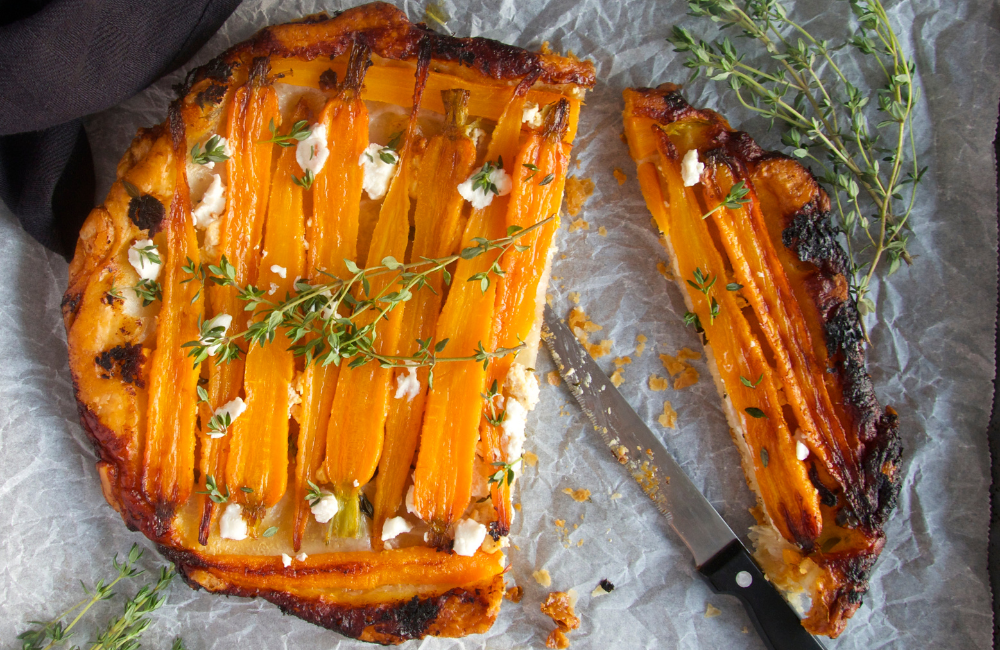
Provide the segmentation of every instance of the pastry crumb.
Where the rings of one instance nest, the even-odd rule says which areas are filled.
[[[710,603],[707,603],[706,610],[704,616],[706,618],[713,618],[721,614],[721,610],[717,608]]]
[[[585,540],[582,539],[578,540],[577,547],[582,547],[584,541]]]
[[[654,374],[649,377],[649,388],[654,391],[661,391],[665,390],[670,387],[670,382],[666,379]]]
[[[675,390],[680,390],[696,384],[699,379],[699,373],[693,368],[689,366],[675,379],[673,386]]]
[[[548,383],[553,386],[558,386],[561,382],[561,378],[557,371],[551,371],[545,375]]]
[[[555,622],[559,628],[565,631],[573,630],[578,628],[580,624],[580,620],[575,614],[573,607],[573,599],[570,593],[563,592],[550,592],[545,602],[541,604],[541,611]]]
[[[658,418],[658,422],[663,426],[667,428],[675,429],[677,422],[677,414],[669,401],[664,401],[663,408],[663,413]]]
[[[521,601],[523,594],[523,588],[516,585],[508,589],[507,589],[504,595],[504,598],[514,603],[518,603]]]
[[[623,369],[620,367],[613,371],[609,378],[613,386],[617,388],[621,386],[624,382],[623,373]]]
[[[676,280],[674,274],[669,270],[664,262],[657,262],[657,268],[658,272],[666,279],[670,281]]]
[[[624,357],[618,357],[613,360],[614,365],[619,368],[632,363],[632,357],[626,356]]]
[[[559,628],[552,630],[546,640],[546,648],[556,650],[564,650],[570,646],[568,637]]]
[[[598,234],[603,237],[606,237],[608,233],[607,229],[603,226],[598,227]]]
[[[564,193],[564,202],[567,213],[571,216],[577,216],[580,212],[587,199],[593,194],[595,186],[593,181],[588,178],[580,178],[575,175],[566,179]]]
[[[609,498],[611,501],[616,500],[622,498],[623,494],[616,492],[612,494],[611,494]]]
[[[613,176],[617,181],[619,185],[623,185],[626,181],[627,177],[620,168],[615,168],[613,171]]]
[[[578,292],[569,292],[568,297],[573,303],[578,305],[580,301],[580,293]]]
[[[665,369],[669,373],[671,377],[675,376],[682,372],[690,366],[684,362],[671,355],[665,354],[660,354],[660,359]]]
[[[605,595],[609,593],[615,589],[615,585],[606,579],[602,579],[597,586],[591,593],[592,598],[601,596]]]
[[[701,354],[699,352],[692,350],[688,347],[684,347],[679,350],[677,355],[677,359],[682,360],[698,360],[701,358]]]
[[[579,218],[571,222],[568,229],[570,233],[574,232],[578,230],[589,230],[589,223],[583,219]]]
[[[521,511],[522,507],[520,503],[517,503],[512,507],[519,512]],[[518,546],[518,550],[520,550],[519,548]]]
[[[603,327],[592,322],[581,307],[575,307],[570,313],[567,319],[567,322],[571,330],[588,352],[595,359],[606,355],[610,353],[612,344],[611,340],[603,340],[596,344],[589,343],[588,334],[598,331],[603,330]]]
[[[526,450],[523,454],[523,459],[525,464],[532,467],[536,465],[538,461],[538,456],[534,453]]]
[[[569,488],[564,488],[562,492],[572,497],[575,501],[579,502],[590,501],[591,493],[589,490],[581,488],[576,490]]]
[[[637,343],[636,348],[636,353],[638,357],[644,352],[648,338],[642,334],[638,334],[636,338]]]
[[[551,586],[551,577],[549,573],[546,569],[541,569],[532,573],[533,577],[539,585],[546,588]]]

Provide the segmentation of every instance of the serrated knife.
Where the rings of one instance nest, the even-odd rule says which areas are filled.
[[[673,457],[626,401],[564,323],[546,305],[542,337],[562,378],[592,424],[612,453],[650,498],[694,556],[697,568],[716,592],[735,596],[740,599],[761,638],[769,650],[800,650],[823,649],[822,645],[802,627],[799,617],[765,576],[732,530],[681,469]]]

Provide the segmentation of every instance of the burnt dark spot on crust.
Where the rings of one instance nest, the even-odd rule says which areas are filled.
[[[146,387],[142,376],[142,368],[144,357],[141,345],[137,344],[130,345],[126,344],[116,346],[95,356],[94,362],[107,373],[101,377],[108,380],[117,374],[125,383],[134,385],[140,388]]]
[[[820,496],[820,500],[822,504],[829,507],[833,507],[837,505],[838,501],[837,495],[820,480],[818,473],[814,464],[810,464],[808,472],[808,477]]]
[[[225,96],[227,89],[226,85],[212,84],[196,94],[195,101],[200,108],[204,109],[206,105],[214,105],[220,103]]]
[[[319,84],[321,89],[325,91],[334,90],[338,84],[338,80],[337,73],[331,69],[327,69],[319,76]]]
[[[61,303],[61,308],[64,315],[68,313],[75,314],[82,299],[82,292],[76,292],[72,293],[68,292],[63,296]]]
[[[129,203],[128,216],[134,225],[141,230],[148,230],[151,237],[160,231],[165,214],[165,209],[162,203],[155,197],[147,193],[138,197],[132,198]]]
[[[837,240],[837,233],[830,224],[829,215],[820,212],[816,201],[812,201],[804,206],[791,220],[791,224],[782,231],[782,240],[784,245],[795,253],[799,260],[814,264],[827,274],[846,274],[849,269],[846,255]]]
[[[224,56],[220,56],[213,59],[204,66],[199,69],[202,73],[204,78],[209,78],[224,83],[228,82],[232,74],[233,67],[227,62]]]

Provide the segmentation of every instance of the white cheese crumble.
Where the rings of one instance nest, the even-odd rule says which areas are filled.
[[[230,423],[235,423],[238,418],[246,411],[247,407],[244,401],[239,397],[228,402],[214,411],[214,416],[224,419],[224,415],[228,414],[230,419]],[[208,434],[213,438],[220,438],[225,435],[225,431],[212,431]]]
[[[223,313],[214,317],[203,324],[203,330],[207,332],[222,326],[223,331],[219,338],[225,337],[226,333],[231,325],[233,316]],[[218,343],[208,347],[207,351],[210,356],[214,356],[222,343]],[[203,344],[206,341],[202,340]]]
[[[393,539],[402,533],[406,533],[411,531],[413,527],[403,516],[398,516],[386,520],[383,525],[383,529],[381,537],[381,541],[388,541]]]
[[[306,553],[302,552],[295,556],[295,560],[302,562],[306,560],[308,556]]]
[[[469,557],[473,556],[483,542],[487,533],[486,527],[482,524],[472,519],[466,519],[459,521],[455,528],[455,534],[453,548],[456,554]]]
[[[227,506],[220,518],[220,535],[223,539],[242,540],[248,538],[248,528],[246,523],[242,517],[242,510],[240,504],[232,503]]]
[[[415,486],[411,485],[408,490],[405,497],[405,504],[407,512],[411,514],[419,516],[418,512],[417,512],[415,507],[414,496]]]
[[[522,115],[522,122],[527,124],[530,126],[537,128],[542,126],[542,115],[539,106],[533,102],[526,102],[524,105]]]
[[[326,125],[317,122],[310,127],[310,135],[298,143],[296,150],[296,161],[303,172],[312,172],[313,176],[318,175],[325,163],[330,153],[327,144]]]
[[[287,269],[279,265],[273,265],[269,268],[271,272],[274,273],[283,279],[285,279],[287,275]]]
[[[281,557],[283,566],[287,568],[291,565],[292,558],[288,555],[282,552]]]
[[[370,199],[377,200],[384,198],[398,165],[398,156],[393,152],[376,143],[371,143],[361,155],[358,162],[363,168],[363,189],[367,192]],[[382,152],[393,158],[394,162],[390,164],[383,160],[381,156]]]
[[[201,200],[192,213],[195,226],[201,229],[205,229],[212,225],[225,210],[226,205],[225,192],[225,187],[222,182],[221,175],[213,174],[211,182],[203,195]]]
[[[157,248],[150,239],[142,239],[136,241],[131,247],[128,252],[128,260],[139,276],[143,280],[156,280],[159,274],[160,270],[162,264],[149,259],[150,254],[159,258],[159,252]],[[139,251],[143,251],[142,255]]]
[[[698,153],[697,149],[691,149],[684,156],[681,163],[681,174],[684,186],[688,187],[696,185],[700,182],[700,177],[705,167],[703,163],[698,161]]]
[[[507,374],[505,382],[508,393],[518,401],[528,410],[533,410],[539,401],[540,391],[537,379],[534,373],[530,371],[522,364],[514,362],[511,366]]]
[[[491,163],[487,162],[483,167],[472,175],[458,186],[458,191],[463,198],[470,202],[474,209],[483,209],[492,203],[494,196],[505,196],[511,191],[512,183],[510,175],[503,169],[494,167]],[[481,182],[474,188],[477,183],[477,177],[482,178],[484,174],[487,181],[497,188],[496,194],[490,189],[485,188]],[[490,171],[486,171],[488,165]]]
[[[310,509],[314,517],[318,523],[327,523],[336,515],[339,510],[339,504],[335,495],[325,495],[313,504]]]
[[[796,456],[798,460],[802,461],[806,460],[809,456],[810,452],[807,446],[803,442],[796,440]]]
[[[525,439],[525,430],[528,411],[524,407],[517,399],[508,399],[506,403],[505,417],[502,426],[503,432],[501,438],[501,444],[508,463],[521,456]],[[520,471],[520,463],[514,468],[516,473]]]
[[[405,397],[409,403],[420,393],[421,385],[417,375],[417,368],[412,366],[407,368],[406,373],[402,373],[397,376],[397,389],[395,395],[396,400]]]
[[[276,283],[272,282],[271,281],[270,286],[268,291],[268,295],[273,295],[278,291],[279,287]]]
[[[476,128],[471,129],[468,135],[473,142],[475,147],[479,147],[480,141],[484,138],[486,134],[484,130],[480,128],[476,127]]]

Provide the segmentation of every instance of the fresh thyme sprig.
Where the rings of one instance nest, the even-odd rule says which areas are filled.
[[[499,485],[505,482],[508,486],[513,484],[515,476],[514,471],[514,467],[523,461],[523,457],[519,457],[509,462],[495,462],[491,464],[499,469],[488,478],[488,485],[495,483]]]
[[[205,165],[211,162],[214,163],[224,162],[228,160],[230,156],[226,154],[226,146],[218,135],[213,135],[205,144],[204,151],[197,142],[191,150],[191,155],[192,159],[196,164]]]
[[[117,575],[109,584],[102,578],[91,590],[82,584],[87,597],[50,621],[30,621],[33,628],[18,635],[22,650],[47,650],[67,642],[72,636],[72,630],[96,603],[109,599],[114,596],[113,588],[123,579],[137,577],[144,572],[136,566],[144,551],[134,543],[124,561],[119,562],[117,553],[111,561]],[[112,650],[131,650],[138,647],[138,639],[150,623],[147,615],[161,606],[165,598],[158,595],[168,586],[174,574],[171,569],[164,566],[155,585],[142,587],[136,596],[126,602],[123,615],[109,623],[106,629],[96,640],[91,642],[91,649]],[[62,622],[75,613],[75,617],[65,627]]]
[[[138,297],[142,299],[142,306],[147,306],[153,302],[162,299],[162,287],[160,283],[151,279],[142,279],[133,286],[133,290]]]
[[[310,489],[305,498],[311,507],[320,501],[323,497],[328,496],[328,493],[324,492],[321,488],[311,481],[307,480]]]
[[[434,289],[426,282],[431,274],[441,272],[445,283],[450,283],[451,277],[446,267],[460,259],[472,259],[491,251],[499,251],[498,259],[509,250],[523,251],[527,248],[517,243],[518,239],[551,221],[555,217],[549,217],[528,228],[510,227],[506,237],[494,240],[474,237],[472,244],[455,255],[403,264],[391,257],[384,258],[381,265],[362,269],[352,262],[345,262],[349,276],[344,280],[331,276],[331,282],[315,284],[300,279],[283,301],[275,303],[267,299],[266,293],[252,286],[240,287],[235,279],[236,268],[223,257],[218,265],[208,266],[208,280],[217,284],[234,287],[245,304],[245,310],[256,312],[246,330],[226,336],[226,327],[219,326],[214,319],[201,323],[199,340],[184,343],[196,365],[214,353],[222,363],[238,358],[243,351],[236,345],[239,340],[261,345],[273,342],[280,328],[287,335],[294,355],[304,357],[305,363],[338,364],[349,359],[348,367],[355,368],[373,360],[385,368],[431,366],[429,384],[433,382],[433,368],[437,363],[474,360],[488,366],[489,359],[514,353],[524,346],[486,351],[481,341],[474,352],[467,356],[439,357],[448,341],[418,341],[419,350],[411,357],[382,354],[375,346],[375,326],[395,307],[411,299],[414,292],[423,288]],[[370,279],[387,274],[394,274],[383,289],[373,294]],[[477,274],[472,279],[480,280],[484,292],[489,284],[489,277],[483,278]],[[493,263],[490,273],[503,274],[499,263]],[[366,313],[370,316],[362,326],[359,317]]]
[[[506,408],[497,412],[497,407],[495,399],[500,393],[498,382],[495,378],[486,394],[480,393],[485,402],[484,411],[484,418],[494,427],[501,427],[506,419]]]
[[[301,120],[294,123],[289,133],[284,135],[279,135],[272,117],[269,123],[269,130],[272,135],[272,138],[262,141],[276,144],[281,147],[289,147],[294,146],[296,142],[301,141],[307,138],[311,135],[311,131],[306,128],[308,125],[308,120]]]
[[[702,215],[701,219],[705,219],[724,207],[729,210],[737,210],[743,205],[749,203],[751,199],[745,198],[750,190],[745,185],[745,181],[741,180],[732,186],[730,190],[720,203],[710,210]]]
[[[503,162],[502,157],[498,157],[497,162],[490,161],[486,161],[479,171],[472,176],[473,184],[472,191],[480,190],[486,196],[490,191],[495,195],[499,195],[499,190],[491,178],[492,172],[503,169]]]
[[[206,477],[206,490],[195,492],[199,494],[207,494],[212,501],[218,504],[226,503],[231,496],[227,485],[224,488],[224,492],[219,489],[215,479],[211,474]]]
[[[760,43],[775,66],[768,70],[749,64],[728,37],[710,43],[694,38],[688,30],[676,25],[669,40],[678,51],[691,53],[685,65],[717,81],[727,81],[745,108],[786,126],[781,142],[792,148],[791,155],[814,162],[821,172],[820,180],[833,190],[839,229],[843,232],[850,265],[850,289],[862,315],[875,312],[875,305],[870,295],[871,282],[882,261],[888,258],[888,276],[897,271],[902,262],[910,263],[907,226],[917,197],[917,187],[927,169],[919,166],[912,124],[914,108],[919,99],[913,61],[906,56],[880,0],[848,0],[857,23],[850,37],[837,46],[816,38],[800,24],[792,20],[779,0],[747,0],[744,9],[731,0],[688,0],[692,15],[705,17]],[[851,53],[870,57],[886,82],[877,92],[877,102],[869,105],[869,93],[848,81],[842,67]],[[869,120],[877,112],[885,117],[872,127]]]
[[[301,178],[292,175],[293,183],[307,190],[310,189],[315,179],[314,173],[311,169],[306,171]]]

